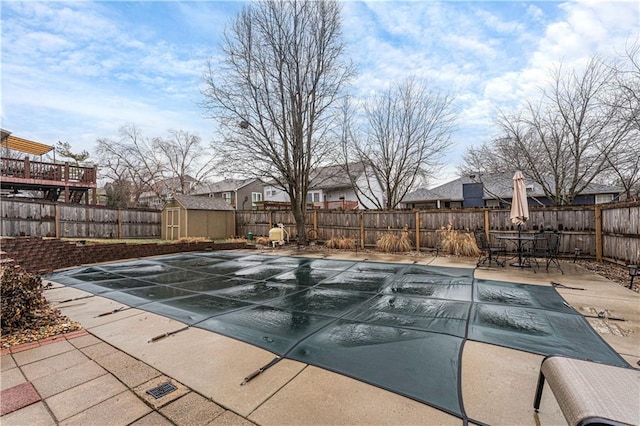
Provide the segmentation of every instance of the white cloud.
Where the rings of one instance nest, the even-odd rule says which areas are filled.
[[[225,25],[245,4],[240,2],[203,1],[199,2],[2,2],[2,125],[17,134],[47,143],[68,139],[77,149],[92,149],[97,137],[114,137],[120,124],[133,121],[149,136],[163,135],[170,127],[198,132],[207,142],[214,124],[202,118],[202,112],[196,105],[201,98],[199,88],[206,59],[219,54],[217,47]],[[640,13],[636,1],[520,2],[343,1],[344,21],[343,33],[350,57],[361,70],[353,85],[357,94],[368,95],[412,75],[429,81],[431,88],[455,94],[461,111],[460,130],[454,135],[457,145],[448,160],[451,165],[459,161],[466,146],[483,142],[494,134],[493,121],[498,108],[508,111],[524,100],[537,100],[551,66],[563,60],[568,67],[581,64],[592,54],[610,55],[624,51],[625,44],[639,34]]]

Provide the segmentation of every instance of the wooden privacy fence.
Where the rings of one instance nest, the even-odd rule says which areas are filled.
[[[356,240],[360,248],[375,246],[379,236],[388,231],[399,233],[406,227],[417,250],[434,249],[440,244],[442,230],[450,226],[454,230],[470,231],[477,227],[484,227],[493,235],[517,234],[518,228],[511,222],[509,209],[451,209],[446,210],[392,211],[337,211],[314,210],[307,213],[307,236],[321,240],[342,236]],[[626,263],[640,263],[640,201],[631,203],[606,205],[531,208],[529,221],[520,228],[522,233],[531,233],[547,227],[558,229],[562,233],[561,253],[566,256],[572,256],[578,251],[580,255],[600,260],[605,259]],[[294,218],[290,211],[237,211],[236,216],[237,235],[245,235],[250,232],[256,235],[268,235],[268,230],[278,223],[283,223],[294,239],[296,231]]]
[[[161,232],[161,212],[157,211],[126,209],[115,209],[103,207],[61,203],[20,201],[3,199],[1,203],[1,212],[2,216],[1,225],[2,236],[26,236],[66,238],[160,238]]]
[[[514,234],[519,232],[509,219],[509,209],[453,209],[449,210],[385,211],[310,210],[307,214],[307,237],[326,241],[332,237],[342,236],[355,239],[360,248],[375,246],[379,237],[388,230],[398,233],[405,227],[418,250],[436,249],[441,239],[440,231],[450,225],[455,230],[471,230],[481,225],[492,234]],[[88,238],[161,238],[161,211],[129,209],[113,209],[104,207],[9,199],[2,199],[1,204],[1,236],[18,236]],[[581,255],[599,260],[606,259],[629,264],[640,264],[640,202],[591,206],[531,208],[529,221],[522,227],[521,232],[530,233],[546,227],[556,228],[562,232],[561,253],[570,257],[578,250]],[[271,211],[236,211],[236,235],[268,235],[268,231],[278,223],[283,223],[294,240],[296,235],[295,219],[290,211],[275,210]]]

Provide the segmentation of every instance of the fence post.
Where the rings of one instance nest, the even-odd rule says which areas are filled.
[[[594,211],[595,209],[595,234],[596,262],[602,262],[602,215],[601,206],[596,205]]]
[[[122,239],[122,213],[121,209],[118,209],[117,220],[117,239]]]
[[[364,210],[361,210],[359,216],[360,237],[360,241],[361,249],[364,250],[365,246],[365,241],[364,220]]]
[[[269,213],[269,229],[272,229],[273,227],[273,210],[270,210]]]
[[[60,232],[59,215],[58,204],[54,204],[54,216],[55,232],[55,236],[56,238],[60,238]]]
[[[487,236],[487,238],[490,238],[490,224],[489,215],[490,211],[486,209],[485,208],[484,215],[484,224],[485,232]]]
[[[317,215],[318,211],[317,210],[313,210],[313,228],[315,232],[315,237],[317,240],[319,236],[318,227],[318,219]]]
[[[420,218],[419,211],[416,211],[415,214],[416,231],[415,238],[416,251],[420,253]]]

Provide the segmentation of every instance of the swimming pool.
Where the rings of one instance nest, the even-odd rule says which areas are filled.
[[[196,327],[218,333],[267,349],[277,355],[328,369],[412,398],[460,417],[465,417],[460,387],[460,359],[464,343],[473,340],[544,355],[559,354],[624,366],[629,365],[597,335],[584,318],[567,305],[553,287],[474,279],[474,269],[401,264],[273,256],[221,251],[183,254],[83,267],[50,274],[47,279],[183,322],[187,327]]]

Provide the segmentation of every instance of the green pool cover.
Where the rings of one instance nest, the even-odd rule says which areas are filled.
[[[567,305],[553,287],[473,279],[473,269],[253,255],[231,252],[203,252],[78,268],[48,275],[47,279],[118,301],[124,304],[175,319],[189,325],[222,334],[266,349],[278,355],[331,370],[415,399],[466,419],[460,388],[460,359],[465,340],[472,340],[544,355],[563,355],[626,367],[627,363],[599,337],[584,318]]]

